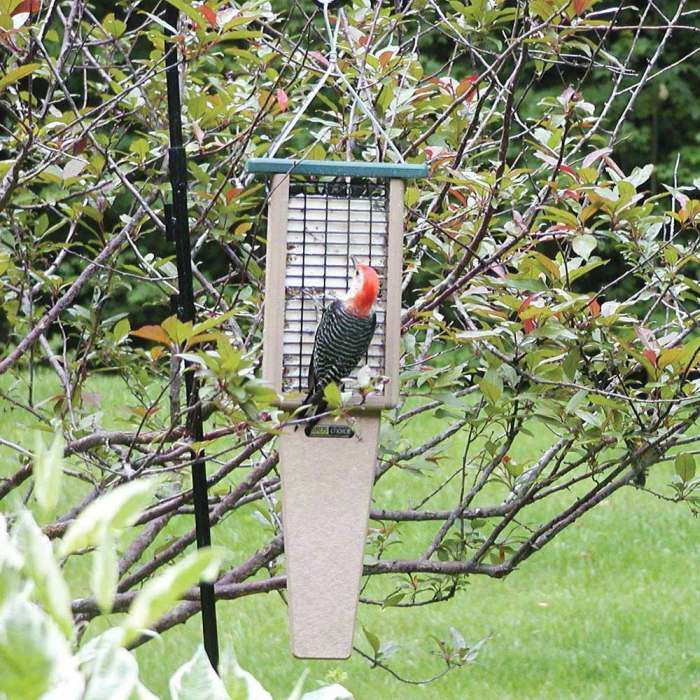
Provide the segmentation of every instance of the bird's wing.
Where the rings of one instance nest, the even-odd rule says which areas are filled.
[[[307,383],[307,388],[309,397],[314,393],[315,389],[315,377],[312,359],[309,364],[308,378]]]
[[[311,356],[309,362],[307,385],[309,396],[307,399],[311,397],[316,391],[316,377],[314,367],[317,349],[317,344],[321,329],[328,321],[331,305],[328,305],[323,311],[319,324],[316,330]]]

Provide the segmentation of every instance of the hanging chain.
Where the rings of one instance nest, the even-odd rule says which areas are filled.
[[[377,131],[384,139],[389,147],[397,156],[400,162],[404,162],[403,156],[390,137],[379,122],[372,109],[364,102],[362,98],[338,67],[338,58],[337,49],[338,35],[341,22],[337,20],[335,30],[331,27],[329,12],[329,5],[332,0],[326,2],[320,1],[323,5],[323,14],[327,35],[329,48],[328,57],[328,65],[324,73],[308,95],[300,109],[286,125],[270,146],[265,157],[272,158],[289,136],[291,132],[331,76],[338,78],[345,86],[352,96],[355,102],[370,120]],[[345,20],[344,11],[341,7],[338,14]]]

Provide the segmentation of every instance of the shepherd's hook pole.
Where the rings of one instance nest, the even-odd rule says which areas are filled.
[[[172,190],[172,205],[165,205],[166,229],[175,243],[177,264],[179,293],[174,301],[178,318],[184,322],[195,322],[195,312],[187,196],[187,168],[185,151],[183,145],[177,39],[179,12],[175,6],[167,4],[164,18],[173,41],[166,44],[165,51],[170,146],[168,150],[169,172]],[[203,449],[192,453],[192,476],[197,548],[209,546],[211,541],[205,457]],[[213,584],[201,582],[200,593],[204,647],[214,669],[218,668],[219,653],[214,590]],[[184,361],[187,408],[186,431],[197,443],[203,439],[203,422],[199,397],[198,384],[190,362]]]

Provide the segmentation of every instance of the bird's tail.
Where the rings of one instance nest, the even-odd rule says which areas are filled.
[[[321,419],[320,414],[324,414],[328,406],[325,400],[321,399],[315,406],[315,411],[314,415],[320,417],[315,417],[305,425],[305,435],[310,436],[312,430],[318,423]]]
[[[318,392],[310,392],[303,401],[303,407],[296,416],[298,418],[305,418],[312,415],[316,416],[324,413],[328,407],[327,403]],[[305,435],[310,436],[312,429],[322,419],[320,417],[311,419],[305,426]]]

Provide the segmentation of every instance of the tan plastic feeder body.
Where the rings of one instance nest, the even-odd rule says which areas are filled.
[[[352,407],[350,421],[322,420],[309,438],[302,429],[288,428],[279,437],[279,448],[291,648],[294,655],[301,658],[347,658],[351,655],[378,441],[381,409],[395,407],[399,396],[399,373],[404,179],[426,176],[424,165],[254,159],[246,165],[251,172],[272,175],[269,198],[264,328],[263,376],[280,396],[280,406],[290,410],[300,406],[306,394],[308,370],[315,333],[323,308],[346,291],[353,269],[352,256],[373,267],[380,277],[381,289],[376,306],[377,328],[365,360],[381,388],[365,398],[355,388],[345,405]]]

